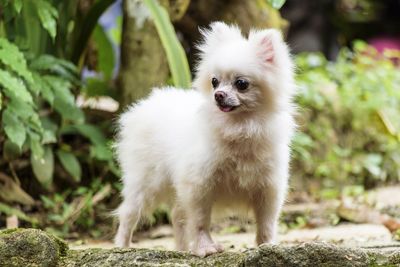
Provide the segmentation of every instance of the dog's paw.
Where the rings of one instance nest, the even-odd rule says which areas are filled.
[[[209,255],[225,251],[222,245],[217,243],[209,243],[207,244],[203,244],[195,248],[191,249],[191,253],[200,257],[204,257]]]
[[[256,245],[259,247],[268,246],[272,246],[277,245],[277,242],[264,242]]]

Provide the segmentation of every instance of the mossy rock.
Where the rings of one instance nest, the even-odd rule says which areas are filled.
[[[274,266],[291,267],[314,266],[339,266],[343,267],[370,266],[374,266],[376,262],[375,258],[370,257],[368,253],[362,250],[335,246],[335,245],[324,243],[304,243],[304,244],[293,246],[262,246],[261,248],[254,250],[248,250],[244,266]]]
[[[308,243],[296,245],[267,245],[245,251],[241,253],[235,252],[228,252],[217,254],[204,258],[200,258],[187,253],[144,249],[99,249],[69,250],[65,242],[43,231],[34,229],[13,229],[11,230],[0,231],[0,266],[51,266],[70,267],[91,266],[102,267],[111,266],[115,267],[130,266],[282,266],[289,267],[294,266],[298,267],[307,266],[400,266],[400,245],[394,244],[381,247],[355,248],[348,248],[325,243]]]
[[[152,267],[153,266],[238,266],[237,264],[243,261],[244,255],[237,253],[225,253],[214,255],[204,258],[200,258],[186,253],[170,251],[166,251],[143,249],[113,249],[109,250],[105,249],[88,249],[84,250],[77,250],[72,252],[64,263],[67,267],[90,266],[115,267],[134,266]]]
[[[22,266],[26,267],[35,266],[57,266],[61,256],[66,256],[68,249],[67,243],[43,231],[35,229],[9,229],[7,230],[0,231],[0,266]]]

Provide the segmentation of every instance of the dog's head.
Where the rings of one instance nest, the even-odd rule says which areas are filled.
[[[201,29],[203,40],[198,46],[200,53],[200,60],[196,70],[196,78],[194,82],[194,87],[201,91],[214,102],[220,111],[228,113],[247,112],[272,108],[282,100],[290,98],[293,93],[293,67],[287,47],[282,39],[281,33],[274,29],[250,31],[248,38],[244,38],[239,28],[235,26],[230,26],[221,22],[215,22],[210,25],[210,29]]]

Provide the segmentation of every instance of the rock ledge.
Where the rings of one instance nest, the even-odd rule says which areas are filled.
[[[306,243],[298,245],[267,245],[254,249],[250,249],[242,253],[227,252],[203,258],[199,258],[186,253],[143,249],[99,249],[69,250],[65,242],[43,231],[35,229],[13,229],[0,231],[0,266],[22,266],[26,267],[33,266],[113,266],[117,267],[121,266],[283,266],[287,267],[296,266],[400,266],[400,245],[392,245],[383,247],[353,248],[338,246],[326,243]]]

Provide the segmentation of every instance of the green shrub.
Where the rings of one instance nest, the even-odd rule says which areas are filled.
[[[372,186],[380,182],[399,181],[400,161],[400,69],[391,60],[380,55],[372,48],[359,41],[354,43],[354,52],[344,47],[340,52],[336,62],[328,62],[323,55],[316,53],[297,55],[296,60],[298,68],[298,74],[297,79],[300,91],[297,100],[300,107],[298,119],[301,131],[296,137],[294,143],[294,158],[292,169],[295,177],[308,180],[316,179],[326,187],[356,183],[368,186]]]
[[[87,122],[83,110],[76,105],[75,98],[82,86],[77,66],[50,53],[56,49],[57,20],[59,13],[51,1],[41,0],[13,1],[3,0],[4,15],[0,20],[0,113],[1,117],[0,128],[0,145],[2,152],[2,157],[0,161],[1,170],[0,174],[4,183],[13,185],[11,195],[25,194],[19,186],[21,173],[28,178],[32,172],[40,184],[46,189],[52,189],[56,168],[58,169],[57,178],[63,175],[73,183],[79,183],[84,173],[80,165],[84,164],[94,170],[96,161],[102,163],[96,165],[101,167],[90,174],[89,178],[111,171],[117,173],[109,147],[108,141],[99,127]],[[18,202],[25,204],[33,201],[18,201],[18,196],[11,199],[5,198],[4,190],[11,190],[6,187],[0,187],[0,194],[3,199],[9,202]]]

